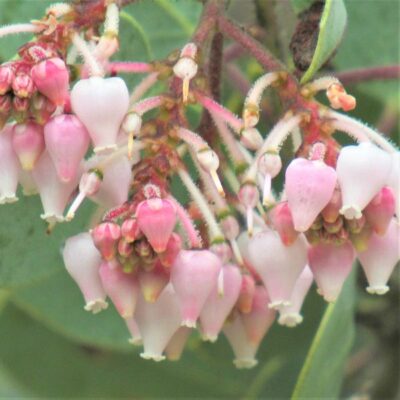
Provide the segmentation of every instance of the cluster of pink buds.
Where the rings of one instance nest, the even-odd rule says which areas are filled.
[[[109,61],[118,48],[118,11],[117,2],[98,0],[81,4],[99,26],[104,19],[104,32],[100,39],[73,5],[59,3],[50,8],[43,20],[25,26],[25,31],[35,33],[35,40],[22,48],[18,59],[0,66],[0,203],[15,202],[19,183],[25,195],[39,193],[43,207],[42,217],[51,227],[79,216],[79,207],[87,197],[99,207],[92,226],[67,240],[62,253],[66,269],[79,287],[85,300],[85,310],[97,313],[107,308],[109,299],[126,323],[133,345],[143,345],[142,358],[157,360],[178,360],[192,332],[197,329],[204,340],[215,342],[221,333],[227,338],[235,355],[234,363],[239,368],[251,368],[257,364],[256,353],[264,337],[276,319],[279,324],[293,327],[302,322],[301,308],[314,280],[319,294],[328,302],[336,301],[357,257],[365,273],[368,293],[381,295],[389,290],[388,281],[400,257],[400,189],[399,184],[400,152],[379,133],[334,109],[352,110],[356,105],[355,98],[348,94],[336,78],[321,78],[302,86],[286,71],[268,72],[256,81],[244,101],[242,119],[213,99],[202,63],[200,43],[190,42],[183,49],[156,63]],[[280,97],[286,113],[265,136],[256,127],[262,117],[262,94],[270,86]],[[214,137],[205,131],[193,132],[185,116],[186,106],[198,104],[215,124]],[[281,194],[275,193],[273,180],[282,173],[281,147],[289,135],[300,137],[301,143],[293,151],[294,156],[284,171],[284,188]],[[192,199],[190,203],[180,202],[170,183],[173,176],[178,177]],[[123,79],[116,75],[120,72],[148,74],[136,88],[129,88]],[[358,143],[342,148],[332,135],[339,131],[347,134]],[[165,91],[152,97],[142,98],[158,80],[166,85]],[[313,97],[324,90],[332,108],[322,105]],[[0,31],[0,36],[22,31],[11,26]],[[197,172],[198,182],[189,173],[187,159]],[[69,72],[72,66],[79,73],[76,82]]]

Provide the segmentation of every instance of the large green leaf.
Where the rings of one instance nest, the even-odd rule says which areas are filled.
[[[51,234],[46,233],[47,224],[39,218],[42,211],[39,196],[29,197],[21,197],[17,204],[1,205],[0,210],[0,288],[7,288],[34,283],[55,272],[59,269],[61,264],[60,249],[65,238],[86,229],[86,222],[91,209],[88,205],[80,209],[74,221],[56,226]]]
[[[326,0],[320,22],[318,39],[316,49],[309,67],[302,77],[301,82],[304,83],[311,79],[312,77],[330,57],[336,49],[341,41],[346,27],[347,19],[347,15],[345,6],[343,0]]]
[[[327,307],[318,329],[315,335],[299,376],[292,397],[293,400],[308,398],[337,398],[339,394],[343,377],[344,365],[353,343],[354,337],[354,321],[353,316],[355,300],[355,289],[354,291],[355,272],[353,272],[351,277],[347,281],[338,300]]]

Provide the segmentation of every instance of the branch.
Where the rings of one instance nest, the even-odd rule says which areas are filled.
[[[374,80],[381,80],[400,79],[400,65],[393,65],[391,66],[373,67],[356,69],[348,71],[341,72],[334,74],[340,81],[344,85],[354,84],[365,81]]]
[[[217,21],[221,6],[224,3],[220,0],[209,0],[204,7],[203,12],[198,25],[192,37],[191,42],[195,43],[198,47],[202,45],[214,29]]]

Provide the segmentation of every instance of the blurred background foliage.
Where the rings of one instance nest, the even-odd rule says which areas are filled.
[[[391,292],[383,298],[368,297],[363,290],[365,283],[357,267],[336,304],[327,306],[312,289],[305,303],[303,324],[292,330],[275,324],[260,347],[258,367],[249,371],[236,371],[232,363],[233,356],[226,340],[221,336],[215,345],[202,343],[199,337],[194,334],[180,362],[158,364],[140,359],[137,348],[128,344],[128,331],[113,309],[94,316],[84,312],[80,293],[63,268],[59,250],[65,238],[84,229],[92,212],[88,204],[72,224],[60,226],[48,237],[45,233],[45,224],[39,219],[40,205],[37,198],[24,198],[14,205],[0,207],[0,398],[36,397],[161,398],[257,398],[274,399],[301,398],[394,398],[399,395],[399,270],[391,280]],[[173,50],[180,47],[190,38],[201,12],[201,2],[193,0],[141,0],[125,8],[121,24],[121,50],[117,58],[121,60],[151,60],[165,57]],[[342,43],[334,57],[324,67],[324,71],[342,71],[354,68],[395,64],[399,62],[399,2],[395,0],[346,0],[348,23]],[[313,2],[309,0],[229,0],[227,13],[248,27],[257,27],[261,40],[288,64],[292,66],[288,45],[296,24],[296,13],[308,7]],[[348,87],[348,91],[357,96],[358,106],[352,114],[381,129],[398,141],[398,83],[394,81],[368,82]],[[238,113],[244,99],[232,74],[232,68],[239,68],[246,81],[254,81],[262,72],[257,62],[243,55],[235,65],[231,62],[224,71],[225,81],[223,89],[224,103]],[[45,0],[0,0],[0,25],[40,18],[49,2]],[[21,36],[0,40],[0,63],[15,55],[18,47],[29,38]],[[138,77],[126,77],[131,87],[138,81]],[[272,115],[273,121],[280,115]]]

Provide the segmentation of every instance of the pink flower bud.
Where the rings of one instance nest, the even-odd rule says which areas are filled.
[[[176,210],[172,202],[167,199],[153,198],[144,201],[139,204],[136,211],[137,221],[139,227],[150,243],[156,253],[161,253],[165,251],[169,240],[176,223]]]
[[[291,306],[284,306],[279,308],[279,317],[278,322],[280,325],[284,325],[288,327],[295,327],[303,321],[303,317],[300,313],[304,300],[312,284],[314,278],[310,268],[306,266],[296,282],[291,298]]]
[[[314,161],[298,158],[290,163],[286,171],[285,180],[285,190],[292,215],[295,229],[300,232],[304,232],[308,230],[318,215],[329,202],[335,189],[336,181],[336,171],[321,161]]]
[[[156,301],[163,290],[169,282],[169,275],[165,269],[157,262],[156,265],[151,271],[145,271],[143,270],[139,272],[138,277],[140,288],[144,299],[148,302],[153,303]]]
[[[118,254],[122,256],[123,257],[128,257],[132,254],[134,249],[131,243],[129,243],[122,237],[123,238],[119,239],[117,247],[118,251]]]
[[[237,303],[238,308],[241,313],[246,314],[250,312],[253,306],[253,303],[256,285],[254,279],[251,275],[242,275],[242,281],[240,291]]]
[[[6,125],[0,132],[0,204],[11,203],[17,201],[16,192],[18,184],[18,176],[19,166],[18,160],[12,145],[12,135],[13,125]]]
[[[255,357],[258,349],[258,345],[250,341],[247,335],[243,321],[242,316],[238,314],[233,321],[229,321],[224,325],[223,331],[228,341],[231,346],[235,356],[233,363],[239,369],[248,369],[252,368],[256,366],[258,362]]]
[[[174,233],[172,233],[168,242],[166,250],[162,253],[159,253],[158,256],[161,263],[164,267],[169,268],[172,266],[181,249],[182,249],[182,240],[178,234]]]
[[[103,222],[94,228],[91,233],[92,233],[93,242],[100,252],[103,258],[108,261],[112,260],[115,256],[117,251],[117,243],[121,236],[121,232],[120,227],[116,223],[110,222]]]
[[[135,275],[124,273],[119,265],[114,265],[108,261],[103,261],[99,270],[100,278],[105,291],[112,301],[115,307],[122,318],[127,319],[132,317],[135,311],[139,290],[138,284]]]
[[[13,69],[11,64],[5,64],[0,66],[0,95],[4,95],[6,93],[11,89],[13,80],[14,80],[15,76]]]
[[[63,114],[50,119],[44,127],[44,136],[47,150],[56,168],[59,178],[64,182],[68,182],[76,177],[81,163],[89,147],[90,139],[86,129],[76,116],[72,115]]]
[[[253,303],[251,312],[242,315],[242,320],[249,341],[258,347],[267,332],[273,323],[275,319],[276,312],[268,307],[269,299],[267,291],[264,286],[257,286],[254,295]]]
[[[10,94],[6,94],[4,95],[0,95],[0,116],[5,116],[7,120],[9,114],[12,109],[13,105],[12,97]]]
[[[366,289],[368,293],[382,295],[386,293],[389,289],[387,283],[397,263],[400,259],[400,229],[394,218],[393,218],[390,223],[385,234],[382,236],[373,233],[368,242],[367,249],[358,253],[358,257],[362,267],[366,275],[369,285]]]
[[[378,235],[384,235],[394,215],[395,211],[395,198],[392,189],[388,187],[383,187],[381,190],[367,206],[364,210],[364,214],[367,221]]]
[[[279,234],[282,241],[286,246],[291,246],[297,238],[299,234],[295,229],[294,226],[291,212],[287,202],[281,202],[275,206],[271,213],[271,220],[273,225],[275,229]]]
[[[91,196],[88,196],[95,202],[107,208],[112,208],[120,205],[127,201],[129,189],[132,179],[131,164],[126,156],[122,156],[107,164],[103,171],[103,180],[98,192]]]
[[[332,108],[337,109],[342,109],[347,112],[353,110],[356,106],[356,99],[352,96],[347,93],[341,84],[333,83],[327,90],[326,94],[328,98]]]
[[[235,265],[224,265],[221,271],[223,275],[223,295],[219,294],[217,282],[214,286],[205,303],[200,315],[201,328],[203,339],[208,341],[215,342],[222,327],[226,319],[232,310],[238,298],[241,286],[242,278],[240,271]]]
[[[129,106],[129,93],[125,83],[121,78],[115,77],[105,79],[98,77],[92,77],[77,82],[71,92],[71,104],[74,112],[86,127],[95,147],[94,152],[105,152],[115,148],[120,126],[127,111]]]
[[[155,303],[147,303],[140,295],[135,316],[143,340],[144,350],[140,357],[147,359],[152,359],[155,361],[161,361],[166,358],[162,354],[175,332],[178,330],[181,323],[181,318],[179,308],[179,302],[175,293],[171,285],[168,285],[163,291]]]
[[[33,67],[31,71],[32,78],[38,90],[58,106],[63,105],[68,96],[69,82],[69,75],[68,70],[63,60],[59,58],[50,58],[40,62]]]
[[[322,211],[321,213],[324,220],[329,223],[334,223],[338,218],[340,214],[340,210],[342,206],[341,194],[340,189],[336,187],[331,198],[329,202]]]
[[[276,308],[282,305],[290,305],[291,295],[295,284],[299,276],[307,263],[307,244],[304,236],[299,236],[291,246],[285,246],[282,242],[277,232],[266,230],[257,234],[250,240],[248,250],[251,263],[259,274],[269,294],[271,302],[268,307]]]
[[[33,122],[27,122],[29,123],[15,125],[13,131],[13,148],[19,159],[21,165],[24,170],[29,171],[33,170],[34,167],[44,150],[45,144],[43,134],[43,128],[39,125]]]
[[[125,322],[131,335],[131,338],[129,339],[129,343],[136,346],[142,345],[142,340],[138,325],[137,324],[136,320],[132,317],[130,318],[125,319]]]
[[[239,236],[240,230],[239,224],[236,218],[231,215],[228,215],[221,219],[220,224],[225,236],[228,240],[232,240]]]
[[[106,300],[106,294],[103,288],[99,275],[99,267],[101,263],[101,255],[95,247],[90,234],[86,232],[68,238],[63,251],[63,257],[66,269],[79,287],[86,301],[85,310],[90,311],[95,314],[108,307]]]
[[[364,142],[356,146],[346,146],[341,151],[337,163],[337,173],[342,195],[343,206],[340,211],[347,219],[360,218],[361,212],[385,184],[389,175],[392,164],[391,156],[380,148],[368,142]]]
[[[33,81],[31,77],[27,74],[23,73],[17,73],[12,83],[12,88],[14,92],[14,94],[20,98],[28,98],[32,96],[35,90],[35,86]]]
[[[32,174],[39,192],[44,212],[40,217],[50,222],[56,221],[61,222],[65,220],[63,214],[64,210],[70,198],[78,183],[78,179],[65,183],[60,181],[53,163],[47,151],[44,151],[42,155],[36,164]]]
[[[126,219],[123,223],[121,227],[121,233],[123,237],[128,243],[132,243],[138,237],[139,233],[139,228],[136,219]]]
[[[171,269],[171,282],[173,286],[180,304],[181,311],[182,325],[189,327],[194,327],[207,298],[217,281],[218,275],[222,267],[221,262],[218,257],[209,251],[205,250],[181,250],[176,259]]]
[[[248,182],[241,186],[238,195],[239,200],[246,209],[247,228],[250,238],[253,234],[253,228],[254,230],[253,223],[254,225],[253,218],[253,209],[257,204],[259,200],[259,193],[258,189],[256,185]]]
[[[174,334],[168,343],[167,347],[165,348],[165,352],[166,356],[169,361],[178,361],[181,357],[186,343],[192,331],[190,328],[184,327],[180,327]]]
[[[308,252],[309,265],[316,281],[319,291],[326,301],[333,302],[337,299],[341,291],[343,285],[351,270],[355,257],[355,253],[351,243],[347,242],[339,245],[325,243],[321,243],[310,248]]]

